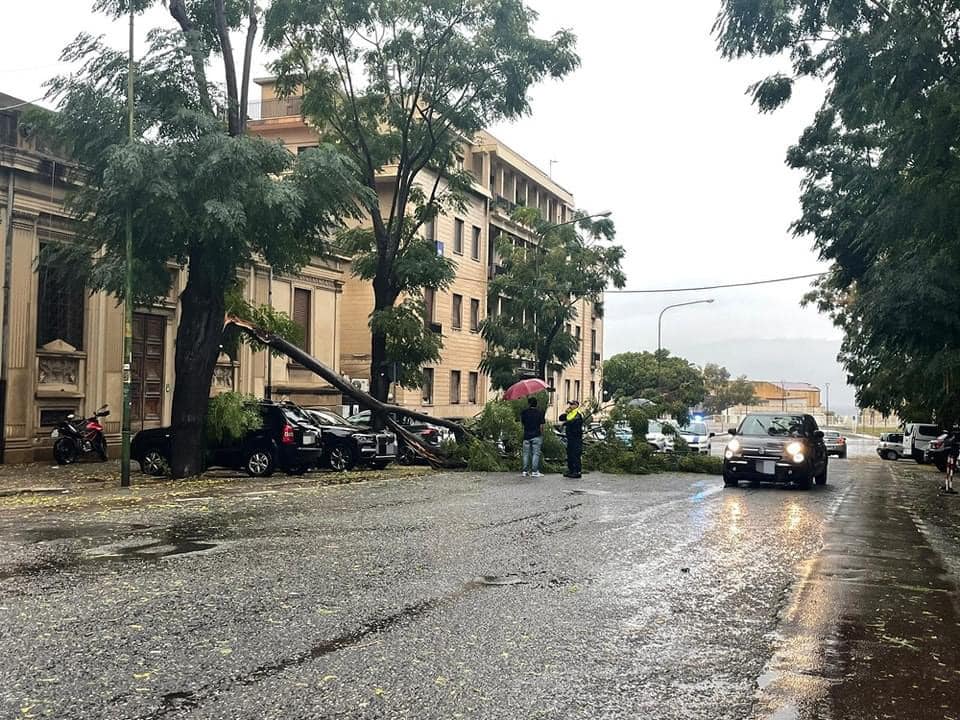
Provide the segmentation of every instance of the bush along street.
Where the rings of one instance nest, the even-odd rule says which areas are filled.
[[[681,438],[676,438],[673,453],[657,453],[647,442],[645,436],[650,415],[657,412],[657,408],[632,408],[622,404],[616,406],[602,421],[592,423],[593,430],[584,444],[583,465],[584,470],[616,474],[644,475],[662,472],[682,472],[721,475],[722,459],[690,452]],[[510,402],[494,401],[487,404],[482,413],[469,425],[474,437],[461,444],[450,443],[444,448],[450,456],[462,462],[468,470],[478,472],[519,471],[522,429],[518,416],[528,402],[524,399]],[[565,447],[554,427],[547,425],[544,434],[542,468],[545,473],[561,473],[565,466]],[[629,427],[632,439],[624,439],[623,434],[614,431],[619,427]],[[542,407],[549,401],[543,393],[539,398]]]

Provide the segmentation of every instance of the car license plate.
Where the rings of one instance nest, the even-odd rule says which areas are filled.
[[[757,471],[765,475],[774,475],[775,473],[776,464],[775,461],[757,461]]]
[[[316,442],[316,436],[311,433],[304,433],[303,438],[303,445],[314,445]]]
[[[59,430],[55,429],[54,429],[51,433],[50,437],[54,439],[58,439],[60,435]]]

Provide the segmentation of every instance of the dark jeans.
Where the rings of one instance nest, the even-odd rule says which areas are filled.
[[[582,469],[581,465],[582,447],[582,439],[568,439],[567,444],[567,455],[568,475],[577,476],[581,475]]]

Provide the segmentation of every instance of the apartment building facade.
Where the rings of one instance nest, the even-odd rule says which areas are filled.
[[[112,453],[118,450],[122,402],[124,317],[116,299],[103,293],[89,293],[82,283],[44,266],[40,250],[48,243],[70,243],[75,234],[65,200],[80,178],[76,166],[29,135],[19,119],[28,105],[0,92],[0,108],[18,107],[0,112],[0,234],[5,292],[0,295],[3,331],[0,335],[0,404],[4,463],[18,463],[52,458],[51,429],[67,414],[87,415],[105,403],[114,410],[104,423]],[[248,301],[284,310],[301,326],[308,350],[336,369],[340,363],[341,297],[350,265],[341,257],[316,258],[296,275],[275,276],[265,264],[243,269],[240,274]],[[169,294],[152,305],[135,308],[132,374],[133,430],[169,424],[171,419],[176,329],[179,321],[179,295],[186,281],[186,272],[172,263]],[[213,394],[235,389],[263,397],[271,384],[273,395],[312,405],[339,407],[342,398],[320,378],[283,358],[269,358],[244,346],[235,359],[222,354],[215,371]]]
[[[444,215],[423,229],[424,236],[436,243],[437,252],[453,260],[457,273],[450,289],[425,293],[426,323],[444,337],[441,361],[424,369],[423,387],[415,390],[396,388],[394,398],[398,404],[451,420],[475,416],[494,395],[488,380],[478,369],[485,347],[478,327],[499,301],[488,297],[489,281],[498,270],[497,243],[501,238],[534,246],[538,237],[530,228],[511,219],[516,206],[537,207],[546,221],[557,224],[571,220],[575,211],[574,196],[534,165],[486,131],[464,144],[458,161],[476,177],[464,209]],[[551,369],[548,382],[555,390],[548,416],[555,420],[567,400],[601,399],[602,388],[603,320],[589,303],[581,302],[567,331],[580,338],[580,351],[572,367]],[[364,388],[369,383],[371,343],[368,320],[374,304],[371,284],[347,274],[343,289],[340,370]],[[319,143],[319,136],[300,115],[300,98],[277,99],[272,79],[258,79],[262,91],[257,120],[249,122],[250,131],[282,143],[296,154]],[[379,192],[385,206],[391,201],[389,169]],[[519,373],[533,375],[534,363],[525,362]],[[420,181],[426,186],[436,179],[426,171]]]

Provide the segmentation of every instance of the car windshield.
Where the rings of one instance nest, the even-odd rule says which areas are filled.
[[[922,425],[917,428],[917,433],[922,436],[926,436],[935,437],[941,435],[941,430],[937,426],[931,425]]]
[[[767,416],[751,415],[744,420],[740,430],[740,434],[749,436],[764,435],[779,437],[801,436],[803,429],[803,415],[771,415]]]
[[[313,425],[316,421],[304,413],[299,407],[293,406],[284,406],[282,409],[284,416],[290,421],[295,423]]]
[[[835,431],[826,431],[824,434],[826,438],[835,439],[839,438],[840,437],[840,433]]]
[[[689,424],[680,430],[681,434],[698,435],[707,435],[707,429],[705,423],[694,422]]]
[[[324,425],[350,425],[349,421],[341,416],[331,411],[323,410],[313,410],[310,415],[318,422]]]

